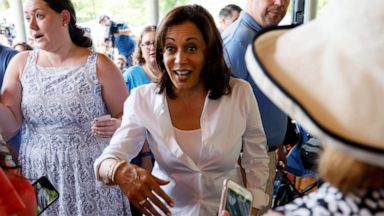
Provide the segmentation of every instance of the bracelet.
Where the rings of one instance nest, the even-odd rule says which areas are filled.
[[[143,158],[142,157],[152,156],[152,152],[151,151],[147,151],[145,152],[141,152],[139,153],[139,157]]]
[[[116,165],[118,162],[119,161],[115,160],[114,161],[110,163],[107,174],[107,178],[109,181],[110,182],[112,181],[113,182],[112,180],[114,167],[116,167]]]
[[[127,161],[121,160],[123,161],[119,161],[114,167],[112,171],[112,174],[110,180],[114,183],[115,183],[115,179],[114,178],[117,170],[120,166],[126,162]]]

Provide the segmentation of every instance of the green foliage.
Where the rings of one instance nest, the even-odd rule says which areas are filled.
[[[78,21],[79,23],[88,21],[93,19],[97,19],[100,15],[104,14],[108,14],[112,16],[115,20],[119,21],[123,21],[133,25],[144,25],[148,23],[149,17],[149,6],[148,8],[149,1],[145,0],[106,0],[108,1],[100,0],[72,0],[76,10]],[[171,9],[176,6],[188,3],[190,0],[159,0],[159,10],[160,17],[162,16]]]
[[[326,5],[328,1],[329,0],[318,0],[317,5],[317,16],[318,16],[322,13],[324,8]]]
[[[8,0],[0,0],[0,10],[5,10],[9,8],[10,6]]]
[[[167,12],[174,8],[174,7],[187,4],[190,1],[188,0],[162,0],[158,2],[160,3],[159,4],[160,16],[164,16]]]

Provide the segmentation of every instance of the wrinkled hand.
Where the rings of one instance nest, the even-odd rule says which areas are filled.
[[[101,121],[92,121],[91,131],[98,137],[105,138],[111,138],[116,130],[120,127],[121,123],[121,120],[116,118],[110,118],[112,119]]]
[[[167,215],[171,215],[170,211],[163,201],[170,207],[174,207],[174,202],[160,187],[160,185],[165,185],[169,183],[169,181],[164,180],[157,178],[144,169],[132,164],[125,163],[117,169],[114,178],[115,183],[119,186],[122,191],[128,198],[131,203],[142,213],[146,215],[161,215],[156,210],[153,205],[156,205],[160,209]],[[159,200],[160,197],[164,201]]]

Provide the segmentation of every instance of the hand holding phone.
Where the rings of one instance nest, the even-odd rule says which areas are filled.
[[[35,190],[37,203],[37,210],[36,215],[39,215],[44,211],[53,203],[59,198],[59,193],[48,179],[48,178],[44,176],[40,178],[37,181],[32,184]]]
[[[223,184],[223,188],[221,198],[219,210],[220,215],[223,210],[225,210],[232,216],[250,216],[252,212],[252,208],[253,196],[251,192],[247,189],[233,181],[229,179],[225,179]]]
[[[108,115],[105,115],[98,117],[95,118],[94,121],[103,121],[110,120],[111,119],[111,115],[107,114]]]

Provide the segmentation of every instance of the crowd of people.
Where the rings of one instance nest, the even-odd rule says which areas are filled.
[[[99,16],[99,24],[105,28],[104,44],[107,52],[99,53],[93,47],[94,43],[77,23],[75,10],[71,0],[27,0],[23,9],[29,32],[35,44],[19,43],[14,45],[14,49],[0,45],[0,175],[1,191],[12,191],[12,201],[0,194],[0,215],[30,215],[37,207],[30,181],[45,176],[59,194],[58,199],[44,211],[45,215],[230,215],[225,211],[218,213],[224,180],[228,178],[248,189],[253,195],[251,215],[367,215],[384,214],[384,184],[383,137],[384,123],[376,120],[383,116],[381,94],[384,84],[381,77],[383,62],[380,58],[384,53],[382,39],[382,10],[384,3],[378,0],[368,3],[356,0],[342,0],[330,3],[323,15],[312,22],[301,26],[279,27],[280,22],[286,14],[290,1],[248,0],[244,8],[230,4],[220,10],[218,24],[206,9],[199,5],[183,5],[170,10],[157,25],[145,25],[137,39],[133,38],[127,24],[113,21],[108,15]],[[317,190],[286,205],[270,209],[277,163],[277,155],[281,155],[289,121],[288,115],[319,140],[324,150],[318,163],[319,175],[324,182]],[[339,36],[327,34],[326,27],[341,31]],[[368,12],[372,15],[363,20],[354,16]],[[312,39],[310,46],[304,47],[300,42]],[[118,54],[109,55],[108,49],[116,49]],[[367,40],[366,47],[356,42]],[[366,125],[370,125],[369,133],[365,130]]]

